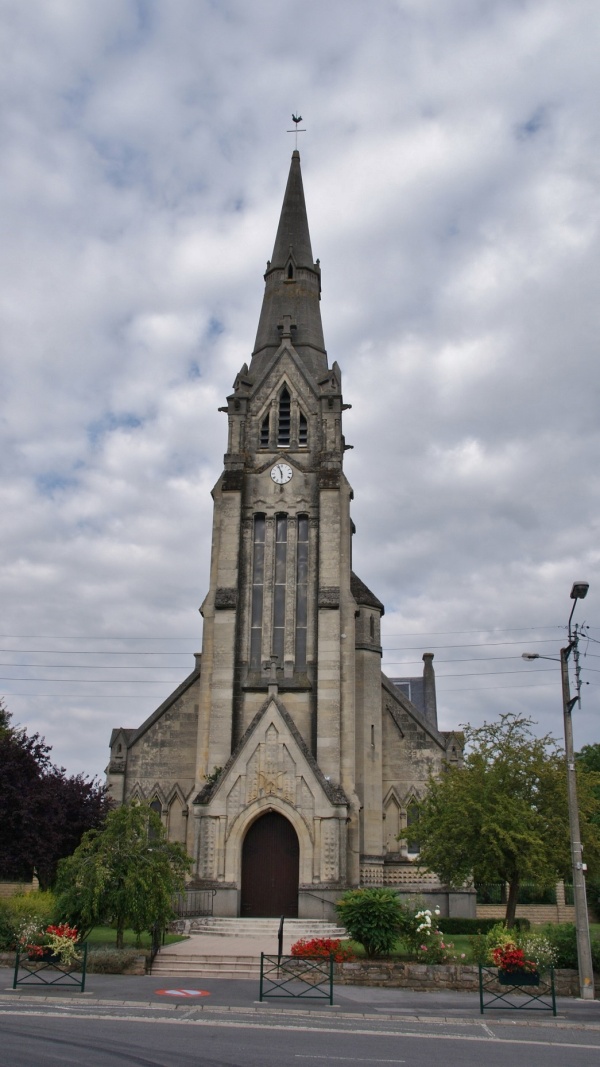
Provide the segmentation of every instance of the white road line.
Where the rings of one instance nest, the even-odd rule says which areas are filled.
[[[72,1017],[74,1021],[85,1019],[101,1021],[130,1022],[160,1025],[182,1025],[207,1027],[281,1031],[290,1033],[299,1032],[320,1034],[327,1033],[352,1037],[356,1035],[373,1037],[416,1038],[421,1040],[487,1043],[488,1044],[528,1046],[591,1050],[600,1051],[600,1043],[590,1044],[533,1040],[522,1040],[515,1038],[487,1037],[475,1035],[434,1034],[423,1032],[373,1030],[369,1029],[344,1029],[337,1027],[318,1027],[241,1022],[229,1020],[218,1021],[204,1018],[195,1020],[187,1018],[150,1018],[146,1016],[114,1016],[106,1014],[79,1013]],[[66,1021],[65,1015],[46,1011],[13,1011],[0,1009],[0,1015],[17,1017],[26,1016],[46,1018],[53,1017]]]

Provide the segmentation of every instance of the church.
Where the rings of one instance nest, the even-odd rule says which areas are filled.
[[[227,400],[228,438],[223,470],[215,486],[209,590],[200,610],[203,617],[202,650],[189,677],[137,729],[117,728],[112,731],[107,779],[115,803],[146,800],[160,813],[170,839],[184,843],[194,862],[192,887],[214,890],[214,915],[322,917],[325,907],[351,886],[392,886],[405,893],[423,893],[447,914],[469,914],[472,894],[452,891],[418,868],[417,802],[431,774],[440,773],[445,761],[461,760],[461,736],[438,730],[433,655],[425,652],[422,678],[390,680],[381,672],[383,603],[352,570],[352,489],[344,473],[343,393],[340,366],[327,360],[321,320],[321,268],[312,251],[298,150],[294,150],[271,259],[267,263],[263,301],[252,357],[239,371]]]

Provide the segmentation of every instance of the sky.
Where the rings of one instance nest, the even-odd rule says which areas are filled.
[[[600,11],[596,0],[306,0],[26,0],[4,0],[0,12],[1,150],[0,335],[0,692],[16,723],[45,736],[54,760],[70,773],[104,774],[112,726],[138,726],[190,672],[201,643],[200,605],[208,588],[213,486],[221,473],[227,426],[219,408],[251,352],[292,149],[292,112],[303,116],[299,145],[314,255],[322,261],[322,319],[329,359],[343,371],[347,475],[354,490],[354,570],[385,604],[383,668],[390,677],[420,674],[422,652],[435,652],[440,728],[482,724],[510,711],[534,719],[536,732],[563,736],[559,651],[565,643],[572,582],[589,581],[589,595],[573,617],[581,626],[582,705],[574,711],[575,746],[600,741],[600,475],[599,471]],[[551,658],[526,663],[525,650]]]

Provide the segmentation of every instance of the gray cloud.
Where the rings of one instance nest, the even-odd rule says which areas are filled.
[[[217,411],[254,342],[266,259],[270,256],[293,138],[284,133],[297,106],[309,127],[300,144],[314,251],[323,266],[323,320],[330,357],[343,366],[345,397],[354,407],[346,415],[347,473],[355,491],[355,567],[386,604],[384,670],[417,674],[423,649],[434,649],[443,725],[492,717],[507,708],[528,712],[545,729],[561,732],[559,677],[553,663],[523,663],[524,648],[557,656],[570,606],[570,582],[585,577],[592,587],[577,616],[599,641],[598,308],[596,285],[599,258],[597,8],[592,2],[387,0],[369,7],[355,1],[294,5],[276,0],[211,2],[5,4],[0,28],[3,168],[0,279],[2,405],[0,590],[5,635],[1,686],[17,720],[43,732],[68,770],[102,771],[111,726],[138,724],[188,672],[202,636],[197,608],[208,584],[212,487],[226,446],[225,421]],[[584,662],[584,703],[576,721],[576,744],[597,740],[599,646],[590,642]],[[132,656],[136,648],[162,655]]]

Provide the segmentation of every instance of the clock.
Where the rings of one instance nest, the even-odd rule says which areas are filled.
[[[290,481],[293,475],[292,468],[287,464],[282,462],[277,464],[271,469],[270,474],[273,481],[277,484],[282,485]]]

